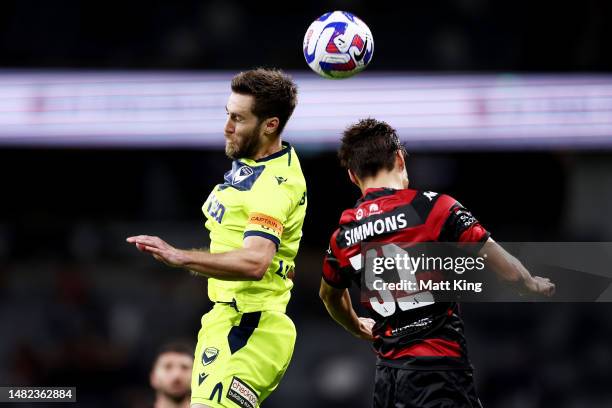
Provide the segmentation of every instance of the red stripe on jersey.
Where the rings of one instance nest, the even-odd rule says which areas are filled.
[[[488,233],[479,223],[475,223],[467,229],[462,233],[459,239],[460,242],[472,243],[477,242],[482,242],[486,236],[488,238]]]
[[[404,357],[453,357],[457,358],[461,357],[461,347],[457,342],[436,338],[434,339],[426,339],[418,343],[399,350],[393,350],[386,353],[379,353],[380,356],[387,359],[398,359]]]

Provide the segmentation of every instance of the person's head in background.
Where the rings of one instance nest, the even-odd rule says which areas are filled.
[[[190,386],[194,354],[194,350],[189,344],[178,342],[174,342],[166,344],[159,349],[150,374],[150,381],[151,387],[156,391],[154,408],[164,408],[189,407],[190,403],[191,387]]]

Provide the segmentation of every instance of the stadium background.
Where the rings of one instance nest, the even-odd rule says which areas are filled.
[[[155,349],[169,339],[195,339],[201,314],[209,308],[204,280],[157,264],[124,243],[124,237],[136,233],[155,233],[182,247],[206,246],[200,206],[210,189],[230,166],[220,148],[94,148],[31,146],[2,145],[0,159],[3,189],[0,210],[0,385],[75,385],[80,407],[146,407],[153,400],[147,377]],[[491,73],[604,75],[612,66],[610,4],[604,1],[550,3],[468,0],[398,5],[384,2],[344,1],[295,4],[230,1],[194,2],[46,2],[30,1],[3,2],[0,23],[0,77],[25,69],[43,73],[69,70],[142,72],[153,70],[234,72],[263,65],[299,71],[307,69],[300,51],[303,34],[310,21],[327,10],[346,8],[366,20],[377,42],[372,67],[363,75],[390,72],[401,75]],[[428,149],[407,145],[412,186],[446,192],[460,199],[500,241],[610,241],[612,236],[612,152],[609,142],[584,148],[536,147]],[[482,402],[488,407],[603,407],[612,404],[609,380],[612,376],[610,304],[563,303],[559,304],[464,304],[468,343]],[[299,330],[293,364],[266,407],[369,407],[373,378],[373,358],[366,345],[354,339],[331,322],[317,296],[321,258],[341,209],[352,205],[359,196],[337,164],[332,145],[297,144],[309,186],[309,206],[290,313]]]

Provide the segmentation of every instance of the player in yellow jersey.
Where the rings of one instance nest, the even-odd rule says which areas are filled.
[[[128,238],[138,249],[171,266],[184,268],[208,277],[208,295],[215,305],[202,319],[202,328],[199,332],[192,377],[192,407],[232,407],[255,408],[275,389],[284,374],[292,355],[296,334],[294,325],[285,312],[293,283],[294,259],[298,250],[306,208],[306,184],[295,150],[287,143],[281,141],[280,135],[296,105],[297,89],[290,77],[278,70],[257,69],[238,74],[232,79],[231,92],[226,108],[228,117],[225,128],[226,154],[233,160],[232,169],[225,174],[223,183],[215,187],[202,207],[211,239],[210,251],[177,249],[157,237],[141,235]]]

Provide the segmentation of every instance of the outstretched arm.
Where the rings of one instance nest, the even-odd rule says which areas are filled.
[[[353,335],[359,338],[373,341],[372,328],[374,324],[374,320],[367,318],[359,318],[353,308],[348,289],[338,289],[331,286],[322,279],[320,289],[319,295],[331,317]]]
[[[135,244],[140,251],[150,253],[155,259],[172,267],[184,268],[208,277],[224,280],[261,280],[269,266],[276,252],[276,246],[271,240],[257,236],[250,236],[244,239],[242,248],[222,253],[212,254],[206,251],[198,250],[185,250],[176,248],[167,243],[160,238],[155,236],[140,235],[127,238],[127,242]]]
[[[521,290],[550,297],[555,293],[555,285],[547,278],[532,276],[519,260],[507,252],[490,237],[479,252],[480,257],[486,254],[487,258],[487,265],[491,267],[496,274],[503,280],[516,285]]]

